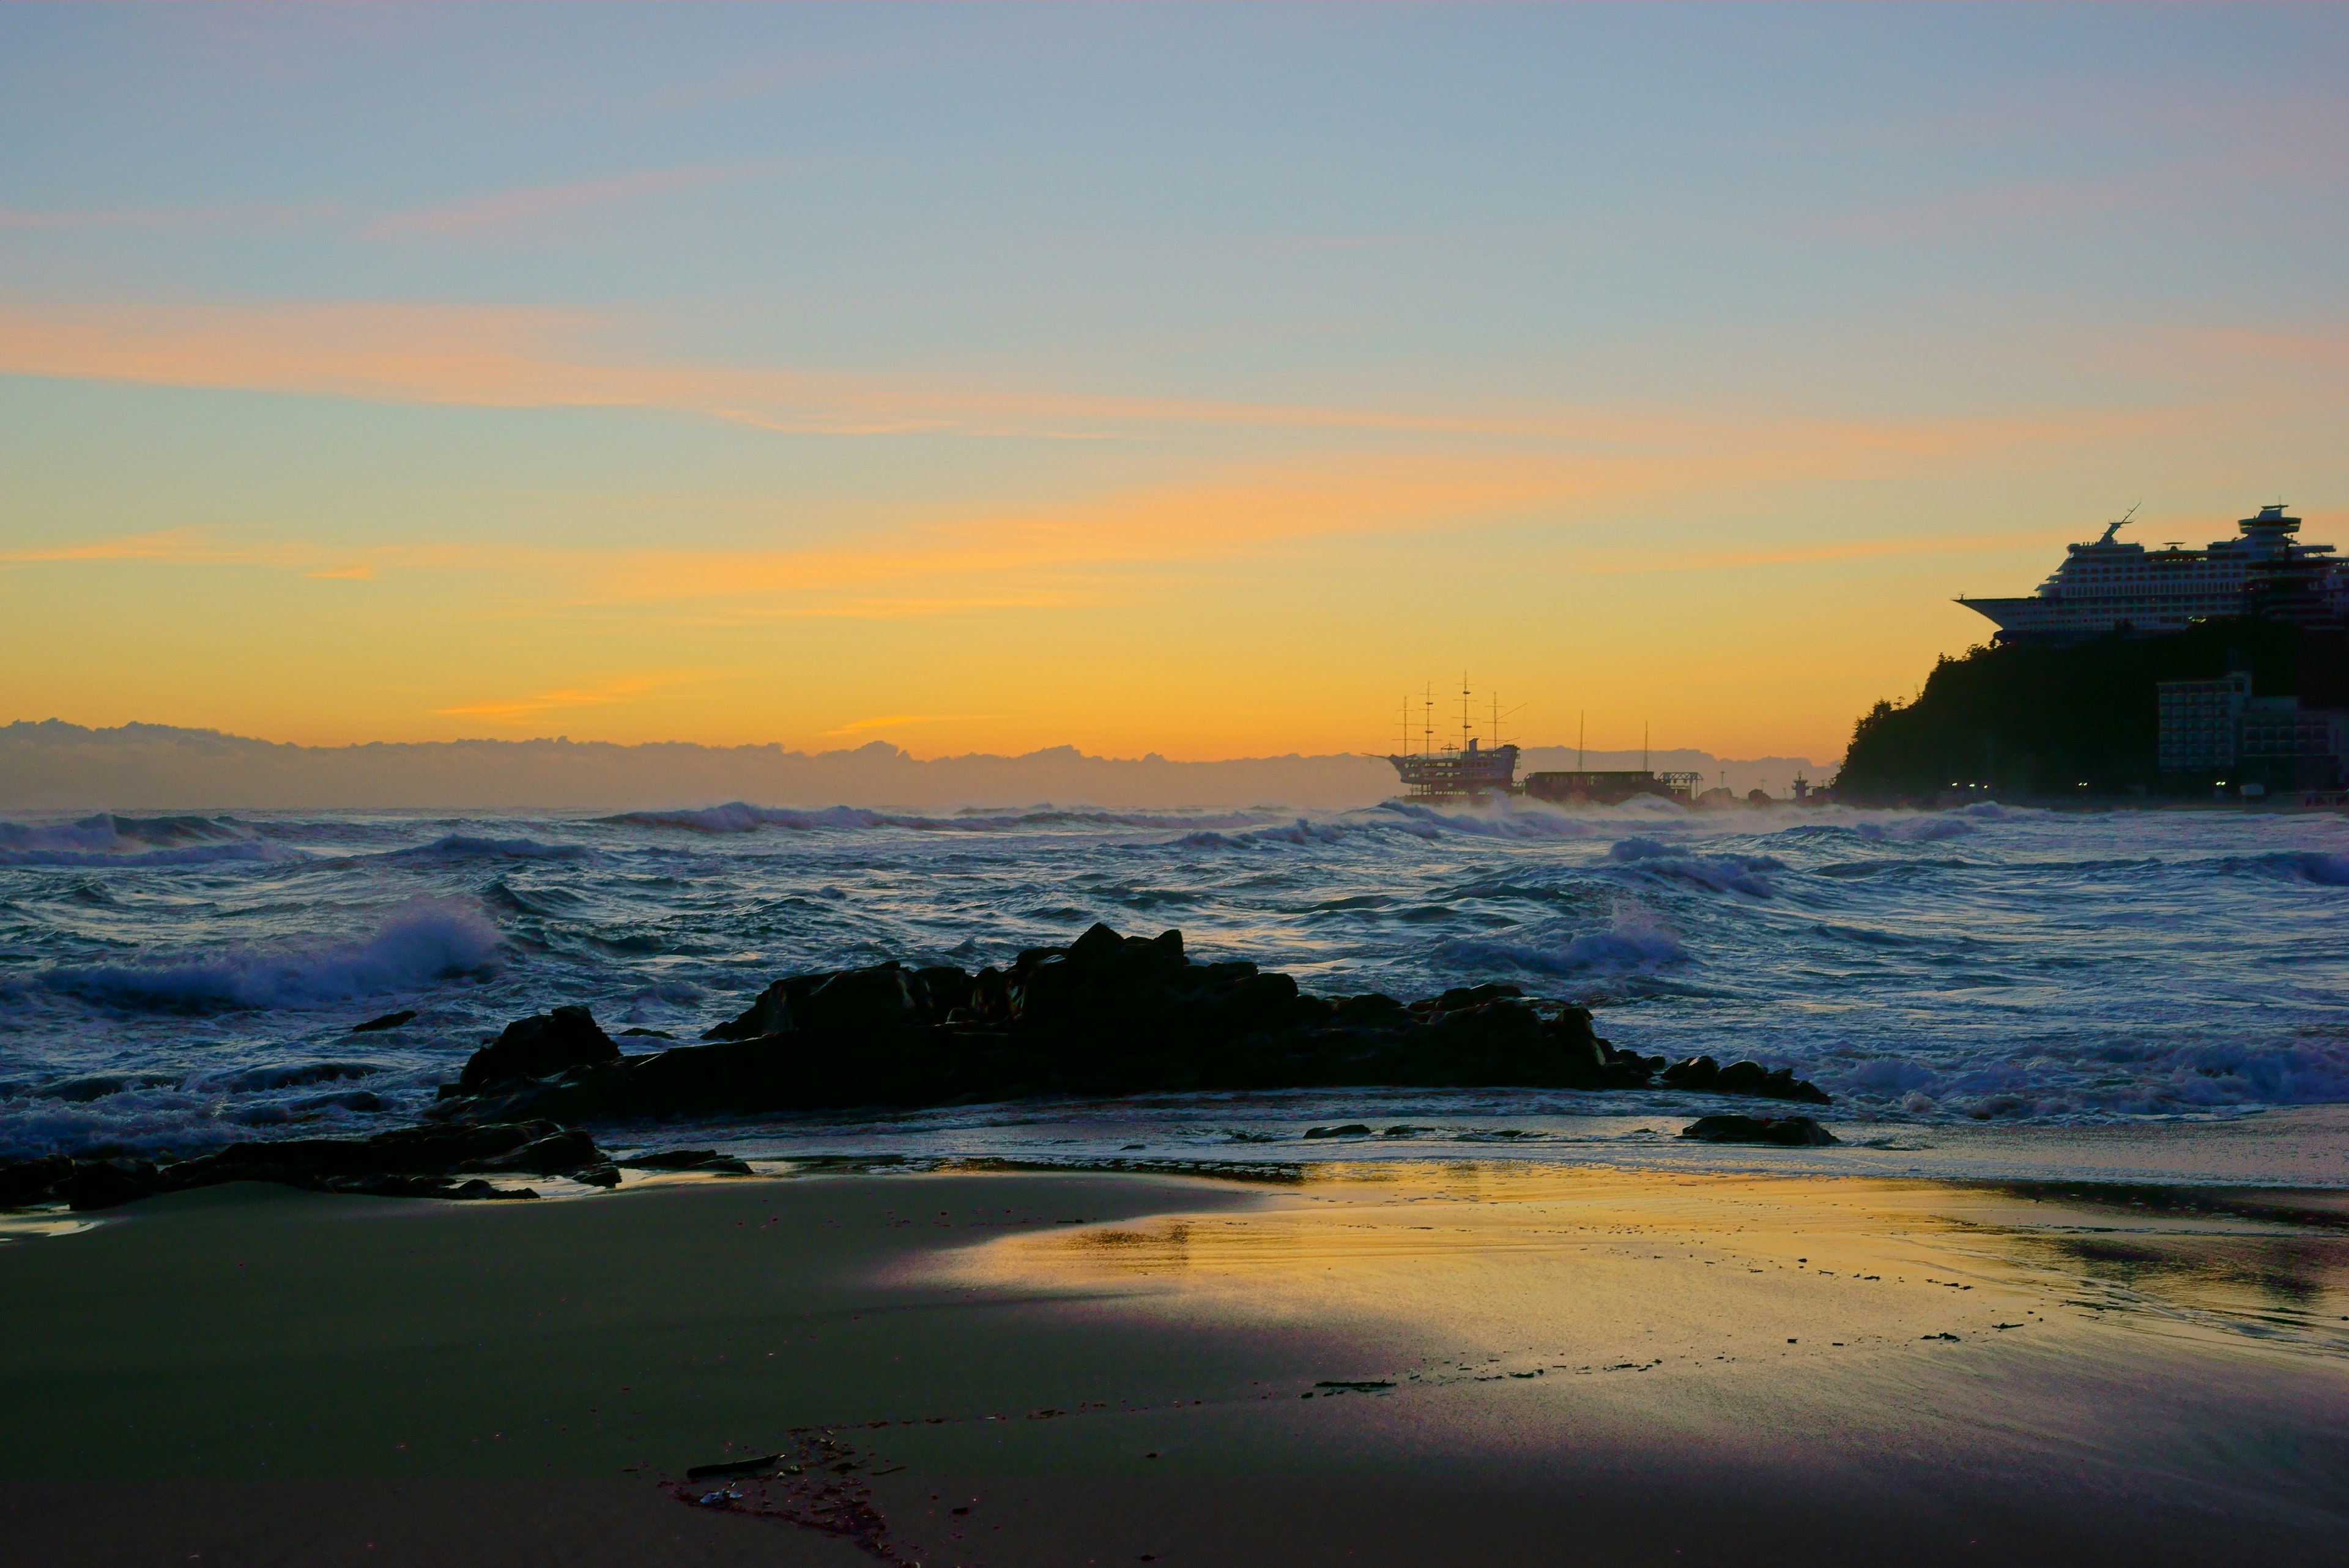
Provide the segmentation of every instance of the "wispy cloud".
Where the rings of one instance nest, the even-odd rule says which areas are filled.
[[[695,167],[654,171],[598,181],[513,189],[434,207],[385,214],[367,224],[360,233],[370,240],[424,234],[442,238],[472,234],[574,209],[666,192],[726,183],[775,171],[777,164],[755,164],[727,167]]]
[[[172,228],[227,225],[277,228],[336,219],[346,210],[334,202],[300,204],[247,204],[204,207],[91,209],[50,211],[0,210],[0,231],[48,233],[133,228]]]
[[[847,535],[760,549],[517,544],[489,541],[393,542],[353,548],[228,538],[183,530],[0,556],[19,566],[69,560],[259,566],[316,577],[434,576],[437,598],[465,593],[502,606],[512,582],[533,584],[528,616],[614,611],[682,627],[822,619],[910,621],[1147,601],[1248,564],[1325,558],[1330,544],[1533,527],[1545,531],[1554,568],[1607,575],[2001,548],[2008,535],[1841,542],[1800,539],[1728,551],[1710,535],[1644,532],[1630,544],[1613,524],[1627,514],[1701,516],[1712,506],[1737,507],[1773,489],[1928,472],[2006,446],[2131,432],[2022,423],[1985,430],[1912,430],[1896,437],[1861,426],[1689,431],[1674,443],[1590,453],[1515,450],[1347,452],[1201,472],[1185,481],[1112,491],[1053,504],[868,515]],[[470,704],[465,712],[515,715],[585,701],[574,690]],[[874,724],[947,722],[965,715],[910,711],[885,714]]]
[[[522,408],[619,408],[688,413],[782,432],[864,435],[938,431],[1027,439],[1144,437],[1171,428],[1202,427],[1526,441],[1597,452],[1633,448],[1661,454],[1789,436],[1805,448],[1829,438],[1887,449],[1937,451],[2059,437],[2082,416],[1824,421],[1698,414],[1648,414],[1544,404],[1410,409],[1042,390],[926,379],[864,377],[703,363],[607,351],[626,325],[579,312],[523,307],[387,304],[238,306],[41,306],[0,301],[0,373],[345,397],[389,401]]]
[[[180,566],[253,566],[305,571],[322,563],[316,547],[298,541],[226,541],[206,529],[183,527],[32,549],[0,552],[0,564],[23,565],[78,563],[146,563]]]
[[[554,711],[611,706],[666,686],[674,685],[691,677],[680,674],[649,674],[616,678],[591,686],[549,690],[517,698],[477,701],[433,710],[436,714],[506,721],[527,720]]]

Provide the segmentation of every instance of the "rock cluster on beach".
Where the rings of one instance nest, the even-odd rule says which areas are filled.
[[[108,1208],[153,1194],[247,1179],[367,1195],[462,1198],[529,1196],[489,1182],[490,1175],[562,1176],[595,1185],[616,1185],[617,1169],[580,1125],[693,1116],[979,1103],[1034,1096],[1348,1087],[1665,1088],[1825,1105],[1827,1096],[1786,1070],[1699,1056],[1676,1064],[1619,1049],[1596,1034],[1587,1008],[1525,996],[1511,984],[1464,986],[1409,1004],[1379,993],[1322,998],[1247,961],[1192,962],[1176,929],[1145,940],[1096,925],[1068,946],[1024,950],[1008,969],[909,968],[894,962],[777,980],[740,1014],[705,1032],[703,1043],[627,1055],[581,1005],[517,1021],[472,1055],[420,1126],[365,1138],[245,1142],[178,1163],[62,1157],[0,1163],[0,1209],[63,1199],[78,1210]],[[662,1168],[748,1170],[705,1149],[623,1162]],[[1754,1141],[1818,1142],[1787,1118]],[[1307,1136],[1370,1130],[1350,1125]]]
[[[586,1132],[537,1121],[427,1127],[397,1130],[364,1139],[306,1139],[240,1143],[202,1157],[161,1165],[133,1159],[73,1159],[63,1156],[0,1164],[0,1209],[62,1199],[76,1210],[101,1210],[149,1196],[243,1180],[263,1181],[316,1190],[375,1196],[462,1199],[533,1196],[528,1189],[500,1189],[485,1179],[492,1175],[566,1176],[594,1185],[616,1185],[617,1172]]]
[[[1662,1086],[1823,1104],[1826,1095],[1786,1071],[1699,1057],[1678,1064],[1619,1049],[1596,1034],[1587,1008],[1526,997],[1510,984],[1463,987],[1410,1004],[1376,993],[1330,998],[1303,993],[1293,978],[1243,961],[1191,962],[1176,929],[1145,940],[1096,925],[1066,947],[1027,950],[1007,969],[909,968],[896,963],[792,976],[772,982],[741,1014],[706,1032],[703,1044],[627,1056],[578,1007],[517,1023],[471,1059],[436,1114],[464,1119],[543,1118],[568,1124],[684,1116],[946,1105],[1035,1096],[1350,1086],[1613,1089]]]

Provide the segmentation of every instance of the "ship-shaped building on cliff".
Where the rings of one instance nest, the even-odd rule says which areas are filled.
[[[2199,620],[2259,616],[2308,627],[2340,627],[2349,617],[2349,568],[2334,557],[2334,546],[2297,541],[2301,522],[2278,503],[2240,521],[2239,535],[2195,550],[2175,542],[2156,550],[2116,538],[2131,517],[2116,519],[2092,543],[2073,543],[2059,568],[2027,597],[1958,599],[1998,626],[1997,641],[2072,642],[2111,633],[2155,635],[2181,631]]]

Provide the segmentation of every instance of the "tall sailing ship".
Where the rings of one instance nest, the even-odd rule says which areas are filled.
[[[1514,743],[1482,744],[1483,738],[1473,732],[1473,697],[1464,675],[1461,695],[1460,728],[1456,740],[1437,747],[1433,726],[1434,701],[1431,688],[1423,694],[1418,751],[1412,748],[1413,730],[1411,698],[1403,703],[1401,742],[1403,751],[1388,756],[1403,786],[1404,799],[1418,801],[1469,800],[1516,793],[1516,771],[1520,749]],[[1492,704],[1492,736],[1497,742],[1502,714],[1496,695]]]
[[[1403,700],[1400,752],[1387,758],[1397,771],[1406,801],[1456,802],[1520,794],[1567,805],[1614,805],[1642,795],[1653,795],[1688,805],[1695,804],[1702,782],[1696,774],[1631,771],[1536,773],[1521,783],[1515,777],[1521,748],[1500,739],[1502,721],[1507,716],[1495,695],[1490,704],[1489,743],[1474,731],[1473,694],[1464,676],[1460,693],[1459,730],[1438,745],[1434,723],[1435,701],[1431,686],[1419,698]],[[1421,708],[1415,726],[1413,711],[1415,703]]]

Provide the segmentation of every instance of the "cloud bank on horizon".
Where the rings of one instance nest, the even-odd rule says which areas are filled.
[[[774,744],[716,747],[670,742],[626,745],[539,738],[307,747],[171,726],[137,724],[98,730],[57,722],[0,724],[0,811],[216,810],[357,808],[495,809],[511,808],[657,809],[712,807],[731,801],[781,807],[947,811],[1051,805],[1114,808],[1268,807],[1347,809],[1373,805],[1398,795],[1396,774],[1384,758],[1364,754],[1280,755],[1196,761],[1091,755],[1066,744],[1013,756],[981,753],[922,759],[885,741],[806,752]],[[1526,753],[1526,770],[1582,765],[1693,770],[1742,794],[1756,787],[1783,797],[1795,775],[1822,773],[1807,757],[1724,759],[1689,748],[1645,755],[1542,748]]]
[[[1987,631],[1953,595],[2026,590],[2072,540],[2140,499],[2143,537],[2206,540],[2281,495],[2325,539],[2349,520],[2349,458],[2340,448],[2349,328],[2337,261],[2349,221],[2349,11],[2271,10],[477,8],[12,7],[1,13],[0,358],[0,718],[152,719],[326,743],[546,733],[798,746],[874,735],[934,754],[1043,748],[1195,758],[1383,750],[1402,692],[1469,670],[1519,710],[1519,737],[1835,756],[1855,716]]]

